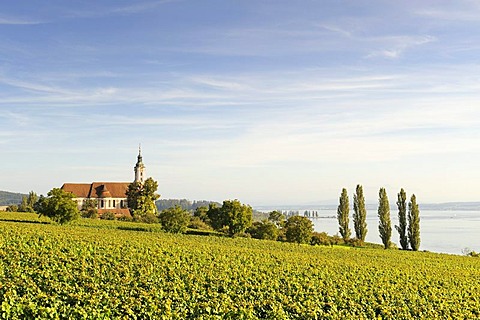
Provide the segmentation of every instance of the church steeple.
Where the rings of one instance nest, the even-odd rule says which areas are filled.
[[[137,162],[134,168],[135,176],[135,180],[133,181],[143,183],[145,180],[145,166],[143,163],[143,159],[141,153],[141,145],[139,145],[139,153],[137,158]]]

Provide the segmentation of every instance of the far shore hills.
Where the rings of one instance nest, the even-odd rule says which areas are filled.
[[[307,204],[289,204],[277,205],[273,204],[269,205],[251,205],[255,210],[262,211],[280,210],[285,211],[293,210],[291,211],[322,210],[336,210],[338,205],[333,201],[326,201],[315,203],[315,202]],[[480,211],[480,201],[474,202],[456,202],[434,203],[420,203],[420,209],[423,210],[457,211]],[[20,204],[23,196],[27,196],[27,194],[17,193],[5,191],[0,191],[0,206],[6,206],[14,204]],[[366,203],[367,210],[377,210],[378,204],[376,203]],[[392,198],[390,205],[391,205],[391,210],[396,210],[395,200],[394,202]]]

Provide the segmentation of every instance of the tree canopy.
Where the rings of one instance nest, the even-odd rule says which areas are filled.
[[[280,211],[276,210],[269,212],[268,220],[272,222],[278,227],[280,227],[284,225],[285,221],[285,215]]]
[[[388,249],[391,245],[391,231],[392,233],[390,214],[390,209],[389,202],[385,188],[381,188],[379,192],[379,205],[378,209],[379,225],[379,234],[385,249]]]
[[[405,192],[403,188],[402,188],[398,194],[397,196],[398,200],[397,201],[398,213],[399,225],[396,225],[395,227],[399,234],[400,242],[400,244],[403,250],[408,250],[407,226],[407,206],[406,201],[407,197]]]
[[[210,204],[207,214],[213,228],[218,230],[228,226],[228,234],[232,236],[244,232],[252,223],[252,208],[248,205],[241,204],[239,200],[224,200],[222,207],[217,207],[215,203]]]
[[[159,219],[163,229],[168,232],[175,233],[184,233],[187,229],[190,219],[190,214],[180,206],[176,205],[174,207],[162,210],[159,214]]]
[[[273,240],[277,240],[279,232],[279,231],[276,225],[272,222],[268,220],[263,220],[265,221],[257,221],[252,224],[252,226],[247,229],[247,232],[254,238],[258,239]]]
[[[367,232],[367,228],[366,217],[367,213],[365,203],[365,199],[363,193],[363,188],[361,185],[357,185],[356,189],[356,193],[354,195],[354,210],[353,219],[356,238],[363,242],[365,240]]]
[[[305,217],[299,216],[293,216],[288,218],[285,225],[285,232],[286,238],[288,242],[305,243],[309,243],[311,240],[313,229],[313,224],[311,220]]]
[[[412,251],[418,251],[420,244],[420,224],[419,209],[418,205],[416,201],[416,196],[413,194],[409,203],[408,222],[409,222],[408,229],[408,238]]]
[[[83,203],[81,209],[81,213],[82,217],[87,218],[98,218],[98,203],[96,199],[86,199]]]
[[[133,217],[134,221],[142,221],[149,222],[154,221],[158,211],[155,202],[160,196],[156,192],[158,188],[158,183],[151,178],[146,179],[145,182],[136,181],[130,184],[126,193],[127,199],[127,204]]]
[[[347,190],[343,187],[341,195],[339,199],[339,205],[337,209],[337,217],[339,225],[339,231],[342,236],[343,239],[346,240],[350,238],[351,232],[350,228],[349,227],[349,202]]]
[[[22,197],[22,201],[17,210],[20,212],[32,212],[36,211],[34,209],[35,204],[38,200],[38,198],[37,194],[33,191],[32,191],[28,194],[28,196],[25,195]]]
[[[74,196],[72,193],[65,192],[65,191],[59,188],[54,188],[48,192],[47,197],[41,196],[35,205],[35,211],[41,216],[46,216],[56,222],[60,224],[65,224],[79,217],[79,212],[77,202],[73,200]]]

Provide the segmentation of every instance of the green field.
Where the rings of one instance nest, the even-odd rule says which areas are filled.
[[[57,226],[29,214],[0,213],[0,316],[7,319],[32,318],[110,319],[114,318],[159,319],[384,319],[480,319],[480,259],[476,258],[420,252],[405,252],[398,250],[388,250],[308,246],[241,238],[234,239],[211,236],[177,235],[166,234],[153,226],[125,222],[81,220],[70,226]]]

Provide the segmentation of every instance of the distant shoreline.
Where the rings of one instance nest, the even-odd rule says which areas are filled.
[[[449,203],[428,203],[419,205],[420,210],[431,211],[480,211],[480,202],[451,202]],[[309,205],[281,205],[277,206],[273,205],[269,205],[253,206],[254,209],[260,211],[267,211],[280,210],[287,211],[292,210],[299,211],[326,210],[336,210],[338,205],[339,204],[327,204],[329,205],[321,204],[315,205],[314,203]],[[373,204],[371,203],[366,205],[367,210],[377,210],[379,204]],[[390,208],[392,211],[397,209],[396,205],[391,205]]]

